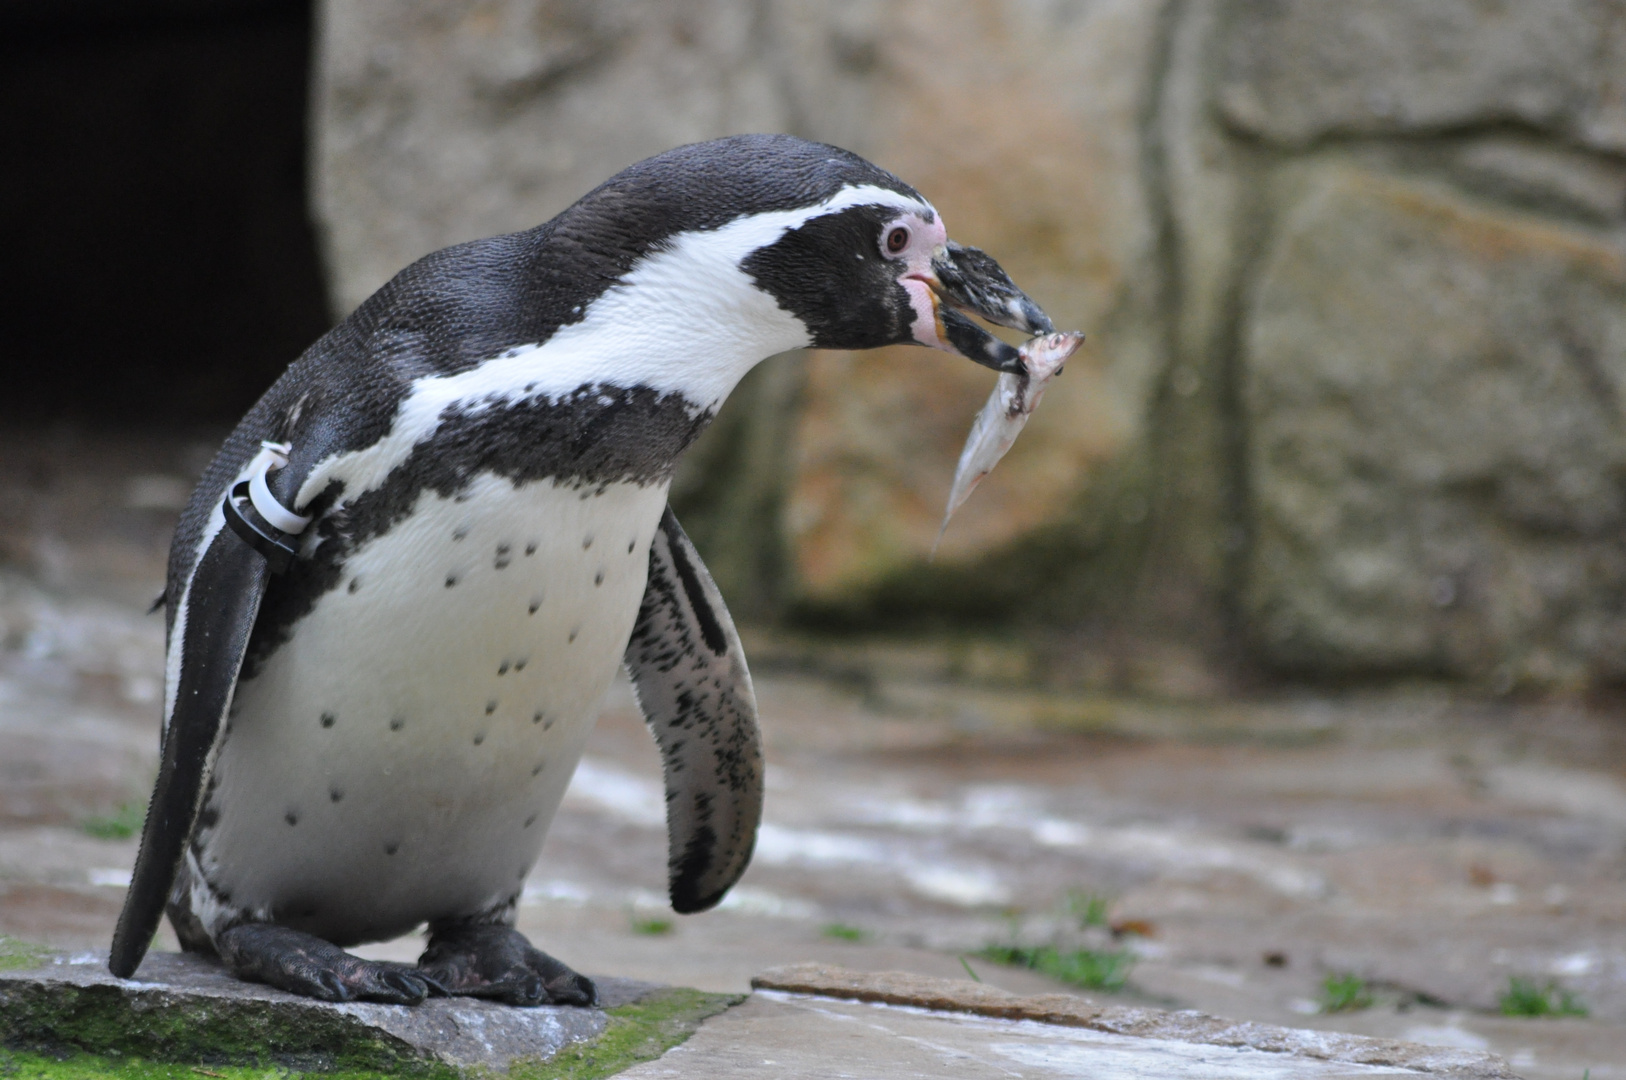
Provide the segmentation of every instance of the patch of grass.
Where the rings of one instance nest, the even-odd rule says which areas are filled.
[[[1082,988],[1115,991],[1124,986],[1135,963],[1135,957],[1127,951],[1109,951],[1085,949],[1064,949],[1051,945],[1029,947],[1013,945],[994,945],[982,950],[978,955],[997,963],[1027,968]]]
[[[1506,991],[1499,997],[1499,1008],[1502,1015],[1526,1017],[1584,1017],[1590,1014],[1587,1006],[1572,992],[1562,988],[1552,981],[1542,984],[1533,979],[1512,976]]]
[[[1069,890],[1066,899],[1068,911],[1076,920],[1081,929],[1092,927],[1104,927],[1108,925],[1108,912],[1109,902],[1107,897],[1081,890]]]
[[[837,922],[825,924],[821,929],[821,934],[826,937],[849,942],[858,942],[867,939],[869,935],[866,931],[860,928]]]
[[[109,840],[129,839],[140,831],[144,822],[145,808],[141,803],[127,802],[110,815],[95,815],[88,817],[81,822],[81,830],[93,838]]]
[[[24,969],[39,966],[51,952],[49,948],[2,935],[0,935],[0,970]]]
[[[1365,979],[1352,973],[1330,974],[1322,983],[1320,1003],[1322,1013],[1332,1013],[1363,1010],[1372,1006],[1375,1001]]]
[[[634,917],[629,920],[632,933],[649,936],[659,936],[671,933],[674,928],[673,920],[665,918],[655,918],[641,919]]]

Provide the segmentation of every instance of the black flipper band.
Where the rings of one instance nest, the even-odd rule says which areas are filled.
[[[297,553],[292,535],[276,528],[265,521],[252,504],[249,481],[243,480],[234,486],[223,501],[222,508],[226,523],[234,532],[265,559],[272,573],[279,574],[285,573]]]

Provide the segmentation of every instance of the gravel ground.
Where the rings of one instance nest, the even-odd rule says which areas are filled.
[[[1626,1078],[1626,712],[1612,703],[1481,701],[1422,686],[1330,695],[1283,691],[1262,700],[1178,701],[1037,691],[998,683],[998,648],[983,680],[945,678],[947,645],[817,646],[752,636],[769,758],[768,814],[751,870],[719,911],[678,919],[664,905],[664,840],[658,758],[623,685],[615,689],[527,891],[520,923],[543,946],[583,970],[737,991],[768,965],[807,960],[982,979],[1020,992],[1054,991],[1056,982],[976,956],[990,943],[1129,954],[1127,987],[1078,993],[1277,1023],[1496,1050],[1529,1078]],[[143,612],[159,589],[169,527],[210,438],[163,435],[91,438],[61,430],[0,433],[0,932],[78,949],[105,949],[135,849],[119,810],[142,802],[155,762],[163,619]],[[1501,1016],[1498,1003],[1515,976],[1568,991],[1590,1016],[1536,1019]],[[1328,976],[1345,976],[1365,1008],[1323,1012]],[[409,939],[367,948],[370,955],[412,958],[420,945]]]

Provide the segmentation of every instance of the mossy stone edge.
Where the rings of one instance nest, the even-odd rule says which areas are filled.
[[[603,1012],[604,1025],[594,1036],[568,1041],[548,1059],[513,1059],[506,1068],[454,1065],[340,1007],[296,998],[275,1003],[195,993],[165,984],[70,983],[57,979],[28,977],[49,951],[0,937],[0,960],[9,976],[0,980],[0,1046],[0,1074],[48,1077],[119,1076],[135,1079],[172,1073],[160,1063],[212,1067],[259,1078],[268,1064],[296,1074],[312,1073],[360,1078],[382,1075],[447,1080],[502,1071],[525,1080],[585,1080],[614,1074],[640,1061],[652,1059],[687,1039],[704,1020],[745,999],[743,995],[709,993],[685,988],[649,988]]]

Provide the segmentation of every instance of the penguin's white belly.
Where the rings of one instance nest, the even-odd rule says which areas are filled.
[[[426,920],[477,913],[514,897],[535,859],[582,750],[601,699],[621,660],[645,590],[649,547],[666,501],[666,485],[617,484],[579,489],[543,481],[521,486],[487,473],[453,499],[425,490],[410,515],[347,559],[339,585],[325,594],[251,679],[239,685],[225,739],[217,753],[198,859],[217,895],[232,907],[342,943],[390,938]]]

